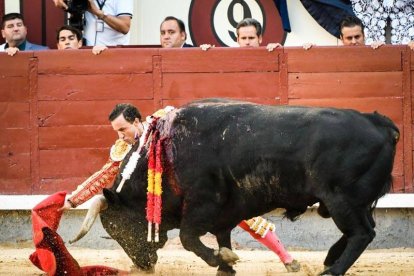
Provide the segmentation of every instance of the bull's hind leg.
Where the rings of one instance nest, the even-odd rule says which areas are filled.
[[[328,254],[324,262],[325,267],[328,268],[332,266],[335,262],[341,255],[345,249],[347,244],[347,237],[344,235],[329,249]],[[367,218],[373,229],[375,226],[375,222],[372,217],[370,208],[368,208],[367,211]]]
[[[343,235],[329,250],[324,262],[325,268],[327,269],[331,267],[335,262],[342,254],[346,247],[347,243],[347,239],[345,235]]]
[[[373,221],[371,215],[368,211],[368,208],[356,208],[348,204],[344,198],[331,198],[328,202],[324,201],[336,225],[346,238],[342,237],[337,243],[332,246],[325,261],[325,265],[330,266],[321,274],[336,275],[343,275],[358,258],[375,236],[375,232],[370,221]]]

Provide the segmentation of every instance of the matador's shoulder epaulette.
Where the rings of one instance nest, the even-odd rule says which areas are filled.
[[[165,116],[171,111],[175,109],[173,106],[166,106],[166,107],[155,112],[151,115],[146,117],[146,121],[150,124],[154,118],[156,119],[161,118]]]
[[[119,138],[111,148],[110,153],[110,158],[114,161],[122,161],[130,150],[132,146],[123,140]]]

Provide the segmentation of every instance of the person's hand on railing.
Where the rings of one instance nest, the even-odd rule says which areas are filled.
[[[18,51],[19,53],[19,48],[15,47],[8,47],[10,48],[6,48],[5,51],[9,56],[14,56]]]
[[[97,45],[92,48],[92,52],[94,55],[98,55],[100,54],[107,49],[109,49],[105,46],[101,45]]]
[[[372,49],[377,49],[386,44],[384,43],[386,42],[380,41],[373,41],[370,46],[371,46]]]
[[[206,44],[201,44],[199,47],[204,51],[206,51],[211,48],[214,48],[215,46],[216,45]]]
[[[414,50],[414,41],[411,41],[407,44],[408,46],[411,50]]]
[[[312,48],[313,46],[317,46],[315,44],[311,43],[304,43],[302,46],[304,50],[308,50]]]
[[[268,45],[267,43],[266,49],[270,52],[277,48],[282,47],[284,47],[279,43],[269,43]]]
[[[68,8],[67,4],[66,3],[64,0],[53,0],[54,3],[56,7],[61,8],[65,10],[69,9]]]

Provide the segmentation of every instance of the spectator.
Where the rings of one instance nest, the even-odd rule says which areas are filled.
[[[239,22],[236,28],[237,32],[237,42],[240,47],[259,47],[262,41],[262,27],[260,23],[256,20],[252,18],[246,18]],[[266,47],[268,51],[272,51],[276,48],[283,46],[279,43],[269,43]]]
[[[346,16],[340,23],[339,29],[340,31],[340,40],[344,46],[361,46],[365,45],[365,41],[364,26],[361,20],[354,16]],[[375,41],[371,43],[371,48],[376,49],[380,47],[386,43],[379,41]],[[306,50],[310,49],[311,47],[316,45],[309,43],[307,43],[302,47]]]
[[[57,41],[57,49],[59,50],[78,49],[82,47],[82,35],[81,31],[74,27],[65,25],[58,29],[56,37]]]
[[[82,35],[81,31],[74,27],[65,25],[60,28],[57,32],[56,38],[57,40],[57,49],[60,50],[67,50],[80,49],[82,46]],[[93,54],[97,55],[101,53],[103,51],[107,49],[107,47],[98,45],[92,48],[92,50]]]
[[[185,28],[185,25],[183,21],[177,18],[172,16],[167,16],[163,21],[160,26],[160,43],[162,48],[174,48],[193,47],[193,45],[185,43],[187,36]]]
[[[86,41],[86,45],[89,46],[101,45],[105,46],[128,45],[130,38],[130,28],[133,11],[133,0],[89,0],[89,6],[88,11],[85,12],[85,17],[84,36]],[[67,10],[68,8],[65,0],[53,0],[55,6]]]
[[[237,42],[240,47],[259,47],[262,42],[262,27],[260,23],[256,20],[252,18],[246,18],[239,22],[236,28],[237,36]],[[274,50],[276,48],[283,46],[279,43],[269,43],[266,47],[269,52]],[[214,47],[209,44],[203,44],[199,46],[204,50]]]
[[[18,13],[8,13],[3,16],[1,26],[1,30],[2,36],[6,42],[0,46],[0,52],[6,52],[8,55],[13,56],[19,51],[27,51],[34,50],[32,51],[41,50],[45,50],[49,47],[33,44],[26,40],[27,32],[27,28],[24,23],[22,15]]]
[[[362,22],[359,18],[352,16],[347,16],[341,21],[340,26],[340,38],[344,46],[356,46],[365,45],[365,39],[364,26]],[[385,44],[384,42],[380,41],[375,41],[370,44],[372,49],[376,49]]]

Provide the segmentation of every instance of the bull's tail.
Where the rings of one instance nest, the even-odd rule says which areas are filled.
[[[386,143],[388,142],[393,149],[393,154],[395,153],[396,149],[396,145],[400,137],[400,133],[398,127],[394,124],[392,120],[385,116],[377,112],[372,113],[366,113],[365,116],[378,128],[383,129],[386,136]],[[393,162],[394,160],[394,154],[389,161],[390,170],[383,182],[376,198],[371,206],[371,213],[375,208],[379,199],[391,190],[393,179],[391,172],[392,172]],[[389,158],[388,154],[385,158]]]
[[[386,180],[384,184],[381,188],[382,188],[379,193],[377,197],[374,201],[371,206],[371,214],[373,211],[376,207],[379,199],[384,196],[384,195],[390,191],[393,183],[393,178],[391,174],[389,177],[390,178]]]

